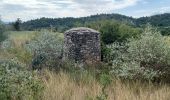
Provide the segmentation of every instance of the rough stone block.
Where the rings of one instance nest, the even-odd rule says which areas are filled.
[[[76,62],[83,63],[95,63],[100,62],[101,58],[101,54],[100,39],[100,33],[98,31],[88,28],[82,27],[78,27],[80,28],[74,28],[69,30],[64,33],[64,55],[63,59],[65,60],[66,59],[72,60]]]

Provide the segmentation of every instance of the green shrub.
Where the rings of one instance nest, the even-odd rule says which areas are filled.
[[[170,63],[170,45],[166,43],[165,39],[160,33],[155,30],[152,29],[148,27],[145,31],[144,34],[142,34],[140,39],[130,39],[128,44],[128,48],[129,47],[127,51],[129,52],[130,60],[137,61],[135,62],[140,62],[140,66],[142,67],[146,67],[161,71],[168,67]]]
[[[120,30],[118,28],[119,24],[115,24],[110,22],[105,23],[103,26],[102,26],[100,30],[101,34],[101,40],[106,44],[110,44],[118,40],[119,36],[118,30]]]
[[[1,43],[1,48],[3,49],[7,49],[5,50],[9,49],[8,50],[14,47],[12,41],[8,39],[7,39]]]
[[[112,81],[111,76],[111,75],[105,73],[101,73],[103,74],[100,74],[99,81],[102,86],[102,91],[100,95],[98,97],[97,95],[97,100],[107,100],[108,99],[108,95],[106,91],[107,86],[111,84]]]
[[[114,55],[113,64],[114,65],[113,70],[112,72],[116,75],[120,76],[124,78],[132,78],[130,79],[138,78],[147,79],[151,80],[156,78],[157,77],[161,77],[161,76],[169,73],[170,65],[170,46],[166,43],[165,39],[160,33],[153,29],[149,27],[147,27],[143,34],[142,34],[140,38],[134,39],[136,38],[129,39],[129,42],[123,45],[115,44],[109,47],[112,49],[111,55]]]
[[[101,37],[101,41],[105,44],[112,44],[114,42],[123,42],[132,37],[137,37],[141,31],[140,29],[136,28],[134,28],[125,24],[114,21],[105,21],[105,23],[104,21],[100,27]]]
[[[108,63],[113,59],[109,59],[112,57],[110,57],[111,49],[106,46],[108,45],[105,45],[102,41],[101,46],[101,60],[106,63]]]
[[[102,25],[100,22],[99,24],[101,35],[101,45],[102,43],[101,47],[102,61],[107,62],[105,63],[110,63],[110,62],[112,58],[109,54],[110,54],[111,50],[110,52],[110,48],[109,48],[105,45],[109,45],[115,42],[121,43],[125,42],[130,38],[135,37],[135,38],[139,36],[141,32],[141,29],[137,28],[134,28],[125,24],[116,22],[117,21],[102,21]]]
[[[0,42],[4,41],[7,37],[7,35],[5,35],[5,27],[1,21],[0,19]]]
[[[36,100],[40,99],[41,94],[43,87],[42,83],[41,82],[36,76],[36,74],[31,72],[26,69],[26,67],[22,67],[24,66],[18,62],[17,62],[14,60],[1,60],[0,63],[0,99],[3,100],[9,100],[13,99],[20,100],[32,100],[36,99]]]
[[[16,18],[18,19],[13,23],[13,26],[16,31],[20,31],[21,29],[21,24],[22,22],[20,18]]]
[[[55,67],[59,66],[59,65],[61,62],[62,53],[63,45],[63,39],[60,35],[59,33],[55,33],[43,32],[44,33],[37,34],[37,36],[32,40],[28,43],[26,45],[27,50],[31,52],[33,54],[33,58],[32,63],[34,69],[40,68],[40,70],[42,66],[51,67]]]

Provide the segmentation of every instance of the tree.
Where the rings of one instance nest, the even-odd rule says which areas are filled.
[[[100,30],[101,34],[101,40],[102,40],[104,44],[110,44],[118,40],[119,36],[118,29],[119,31],[119,25],[120,24],[116,23],[109,22],[108,21],[104,23]]]
[[[4,34],[5,32],[5,27],[2,21],[0,19],[0,42],[1,42],[7,38],[8,37]]]
[[[139,28],[135,28],[131,26],[128,26],[127,24],[115,21],[105,21],[101,26],[100,30],[101,34],[101,39],[104,44],[112,44],[114,42],[124,42],[129,38],[133,37],[137,37],[141,32],[141,29]]]
[[[13,24],[14,28],[16,31],[20,31],[21,29],[21,22],[22,22],[20,18],[18,18]]]

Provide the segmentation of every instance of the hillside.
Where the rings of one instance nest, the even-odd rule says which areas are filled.
[[[56,28],[57,28],[62,31],[76,26],[83,26],[87,23],[91,22],[105,20],[114,20],[121,21],[129,23],[134,24],[135,19],[131,17],[126,16],[118,14],[102,14],[98,15],[94,15],[86,17],[74,18],[70,17],[64,18],[42,18],[28,21],[23,23],[22,25],[24,30],[33,30],[38,29],[47,28],[51,26],[55,27]]]
[[[138,27],[142,27],[146,24],[149,23],[153,26],[158,27],[158,28],[164,35],[168,35],[170,34],[169,29],[170,31],[169,25],[170,27],[170,13],[166,13],[164,14],[154,15],[149,17],[145,17],[137,18],[129,17],[124,15],[116,14],[106,14],[94,15],[86,17],[74,18],[70,17],[64,18],[43,18],[32,20],[22,23],[22,28],[25,30],[34,30],[39,29],[50,28],[51,27],[57,31],[62,32],[73,27],[82,26],[86,26],[86,24],[93,22],[97,23],[96,22],[104,20],[110,20],[108,21],[114,20],[125,23],[131,26]]]
[[[141,25],[149,23],[154,26],[165,27],[169,27],[170,25],[170,13],[164,13],[166,14],[161,14],[148,17],[142,17],[137,19],[136,21],[136,25],[140,26]]]

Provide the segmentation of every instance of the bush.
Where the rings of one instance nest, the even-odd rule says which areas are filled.
[[[12,41],[8,39],[4,40],[1,44],[1,48],[4,49],[10,49],[14,47]]]
[[[61,61],[63,48],[63,39],[60,35],[59,33],[55,33],[43,32],[44,33],[37,34],[37,36],[32,40],[28,43],[26,45],[27,50],[31,52],[33,54],[33,58],[32,63],[33,69],[41,69],[42,66],[53,67],[57,67]]]
[[[101,34],[101,40],[104,41],[102,42],[106,44],[110,44],[118,40],[119,36],[118,29],[119,24],[116,24],[108,22],[106,23],[102,26],[100,30]]]
[[[16,18],[18,19],[13,23],[13,26],[16,31],[20,31],[21,29],[21,24],[22,22],[20,18]]]
[[[116,22],[116,21],[111,22],[109,21],[106,21],[102,22],[102,25],[100,22],[99,24],[101,35],[101,45],[102,43],[101,47],[102,61],[107,62],[105,63],[109,63],[111,59],[109,59],[110,57],[109,53],[111,52],[109,47],[108,49],[106,45],[109,45],[115,42],[122,43],[126,42],[129,38],[135,37],[135,38],[139,36],[141,32],[141,30],[137,28],[134,28],[125,24]]]
[[[161,76],[169,73],[170,65],[170,46],[166,43],[165,39],[160,33],[153,29],[149,27],[148,27],[141,36],[141,37],[137,39],[131,38],[133,39],[129,39],[129,42],[123,45],[115,45],[115,44],[111,46],[112,50],[111,56],[112,55],[114,55],[113,64],[114,65],[113,69],[113,73],[119,76],[121,76],[125,78],[132,78],[130,79],[137,78],[142,78],[151,80],[156,78],[154,77],[161,77]]]
[[[101,35],[101,39],[104,44],[112,44],[114,42],[124,42],[128,39],[132,37],[137,37],[141,31],[140,29],[136,28],[134,28],[125,24],[116,22],[105,21],[100,27],[101,27],[100,29]]]
[[[152,68],[156,70],[160,70],[161,71],[168,67],[170,63],[170,45],[167,44],[164,37],[158,32],[157,31],[150,28],[147,28],[144,33],[141,37],[140,39],[131,39],[129,43],[128,42],[128,47],[129,47],[127,51],[129,52],[129,57],[130,55],[131,60],[138,62],[140,62],[140,66],[143,67],[147,67]]]
[[[3,100],[25,100],[40,99],[41,94],[43,87],[39,79],[37,79],[35,74],[26,70],[26,67],[22,67],[24,66],[18,62],[17,62],[14,60],[1,60],[0,63],[0,99]]]
[[[4,32],[5,32],[5,27],[1,21],[0,22],[0,42],[4,41],[7,37]]]
[[[109,61],[113,59],[109,59],[111,58],[110,55],[111,49],[106,46],[108,45],[105,45],[102,41],[101,46],[101,60],[106,63],[107,63],[111,62]]]

